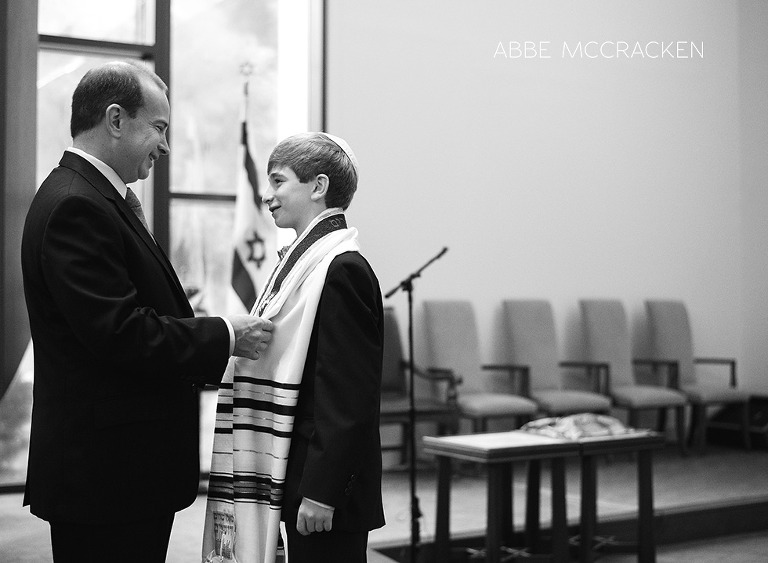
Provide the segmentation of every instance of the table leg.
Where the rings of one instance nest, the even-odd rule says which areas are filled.
[[[501,540],[503,545],[511,546],[514,539],[513,510],[513,467],[512,463],[504,463],[501,468],[502,473],[501,480],[501,491],[498,493],[502,503],[502,508],[500,526],[501,524]]]
[[[643,450],[638,453],[638,562],[643,563],[655,563],[656,557],[654,535],[654,523],[652,471],[652,450]]]
[[[449,530],[450,522],[450,490],[451,468],[451,458],[443,456],[437,456],[438,468],[438,480],[437,489],[436,512],[435,551],[435,556],[434,561],[438,563],[449,561],[450,555],[450,534]]]
[[[541,464],[541,460],[532,460],[528,462],[527,484],[526,489],[526,509],[525,522],[526,544],[535,552],[539,550],[540,518],[540,494]]]
[[[566,504],[565,475],[565,458],[553,458],[551,462],[552,512],[552,533],[551,546],[552,558],[555,563],[560,562],[566,562],[569,560]]]
[[[596,531],[597,509],[597,477],[596,460],[595,456],[587,455],[582,455],[581,462],[581,488],[580,543],[580,562],[585,563],[593,561],[593,542]]]
[[[502,464],[495,463],[487,465],[488,480],[487,495],[487,521],[486,544],[486,561],[490,563],[500,563],[500,548],[502,544],[502,534],[506,533],[503,528],[507,503],[504,498],[504,482],[511,472],[511,464]]]

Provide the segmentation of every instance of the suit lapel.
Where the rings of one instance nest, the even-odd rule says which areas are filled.
[[[141,239],[147,248],[163,267],[172,283],[184,297],[184,301],[188,303],[185,292],[168,258],[144,227],[139,219],[120,195],[109,180],[90,163],[78,155],[66,150],[59,164],[64,167],[69,168],[80,174],[100,193],[115,206],[123,219]]]

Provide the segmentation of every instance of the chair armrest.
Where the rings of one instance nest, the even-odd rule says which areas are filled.
[[[609,377],[609,364],[604,362],[566,360],[560,361],[558,365],[563,368],[582,368],[590,379],[594,378],[594,383],[593,388],[595,392],[608,394],[610,388]],[[605,382],[603,385],[602,374],[605,374]]]
[[[430,381],[443,381],[447,382],[446,397],[448,404],[455,405],[458,397],[458,385],[462,383],[462,377],[452,370],[445,368],[428,367],[426,371],[414,365],[414,374]]]
[[[736,363],[736,359],[730,358],[713,358],[694,358],[694,363],[701,364],[715,364],[726,365],[730,366],[730,386],[735,388],[737,386]]]
[[[659,367],[663,367],[667,368],[668,378],[667,386],[677,390],[680,390],[679,373],[679,364],[677,360],[671,360],[651,358],[634,358],[632,361],[633,365],[646,365],[651,367],[655,373]]]
[[[454,372],[455,371],[445,368],[439,368],[429,367],[426,371],[417,366],[414,366],[414,372],[416,376],[432,381],[443,381],[452,382],[459,385],[462,381],[462,377]],[[408,368],[407,362],[403,362],[404,368]]]
[[[506,364],[485,364],[480,367],[485,370],[507,371],[512,378],[519,377],[520,379],[521,394],[526,397],[530,397],[530,367],[526,365]]]

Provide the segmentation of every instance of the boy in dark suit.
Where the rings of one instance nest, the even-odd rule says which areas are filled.
[[[231,528],[218,527],[216,538],[234,531],[234,555],[238,561],[273,561],[276,535],[265,531],[267,540],[258,539],[259,529],[277,527],[274,517],[268,524],[252,511],[254,503],[268,504],[285,523],[289,563],[366,562],[368,531],[384,525],[381,491],[381,448],[379,430],[383,307],[378,279],[359,251],[356,228],[347,228],[344,213],[357,187],[358,170],[355,157],[345,140],[323,133],[309,133],[284,139],[273,151],[268,162],[269,186],[262,197],[278,227],[294,229],[299,237],[285,252],[256,304],[255,313],[274,321],[274,337],[262,359],[234,372],[234,420],[259,420],[259,430],[237,426],[227,436],[224,418],[230,399],[221,396],[209,500],[221,500],[208,526],[231,519]],[[234,454],[234,491],[225,492],[228,477],[219,476],[219,451],[226,448]],[[270,472],[271,486],[262,498],[253,492],[263,481],[249,488],[240,485],[252,476]],[[265,466],[253,453],[266,450]],[[247,545],[266,545],[266,555]],[[260,397],[278,398],[247,402]],[[237,466],[248,469],[239,474]],[[294,365],[293,372],[283,366]]]

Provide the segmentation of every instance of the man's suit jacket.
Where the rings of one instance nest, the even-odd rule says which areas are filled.
[[[382,462],[379,419],[383,337],[383,308],[378,280],[366,260],[356,251],[337,256],[330,265],[316,315],[300,389],[286,477],[284,506],[282,516],[287,525],[295,526],[298,508],[303,497],[334,506],[333,530],[352,532],[368,531],[384,525],[381,491]]]
[[[198,384],[219,383],[229,357],[229,332],[222,318],[196,318],[169,261],[110,182],[89,161],[66,151],[59,164],[41,185],[27,214],[22,243],[22,269],[34,351],[34,392],[29,462],[25,498],[33,514],[50,521],[129,521],[179,510],[191,504],[197,495],[199,475]]]

